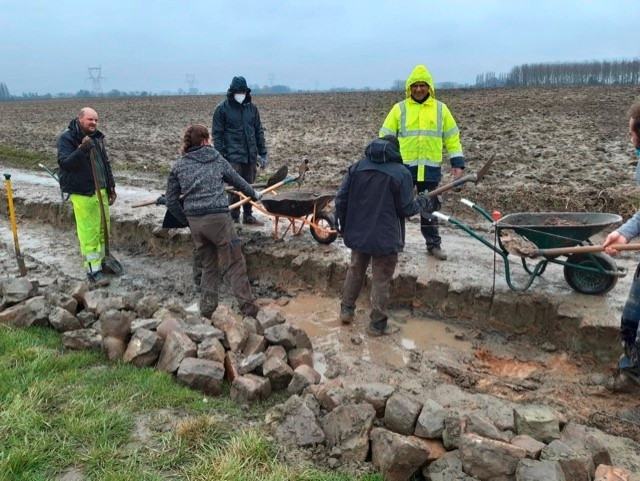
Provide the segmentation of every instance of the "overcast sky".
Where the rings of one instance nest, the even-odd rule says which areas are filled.
[[[0,82],[4,82],[12,94],[73,92],[92,88],[87,67],[102,67],[102,90],[149,91],[188,89],[186,74],[194,75],[200,92],[225,91],[233,75],[243,75],[251,85],[285,84],[295,89],[325,89],[333,87],[389,88],[395,79],[405,80],[414,66],[423,63],[429,68],[436,82],[474,83],[476,74],[489,71],[508,72],[512,66],[524,63],[640,58],[637,24],[640,8],[639,0],[411,0],[244,0],[238,1],[216,0],[116,0],[88,2],[40,0],[0,0]]]

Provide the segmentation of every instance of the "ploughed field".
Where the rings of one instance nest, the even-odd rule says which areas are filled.
[[[634,180],[636,155],[628,139],[626,110],[638,95],[637,87],[603,87],[452,90],[437,92],[439,99],[447,103],[459,125],[469,173],[477,171],[492,154],[497,154],[491,172],[480,185],[449,194],[442,211],[455,213],[459,204],[453,201],[463,195],[489,209],[498,209],[505,213],[525,211],[601,211],[621,213],[625,218],[637,209],[640,199]],[[70,99],[6,102],[0,104],[0,147],[8,146],[56,156],[56,138],[81,107],[90,106],[98,110],[116,175],[127,171],[130,182],[145,172],[163,177],[172,161],[178,158],[182,133],[191,123],[201,123],[210,128],[213,108],[224,98],[217,96],[99,99]],[[294,174],[299,161],[307,158],[310,168],[305,181],[314,190],[334,189],[338,186],[347,166],[362,156],[366,142],[375,137],[391,105],[403,98],[403,92],[380,92],[296,94],[277,96],[253,96],[263,119],[270,160],[267,174],[286,163]],[[0,154],[0,161],[11,161]]]

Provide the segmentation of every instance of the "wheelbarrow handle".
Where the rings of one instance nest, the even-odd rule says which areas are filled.
[[[297,180],[299,176],[294,177],[290,177],[285,179],[258,192],[261,196],[282,186],[293,182]],[[239,201],[229,205],[229,210],[234,210],[251,201],[251,197],[246,197]]]
[[[535,250],[531,252],[527,252],[527,257],[539,257],[537,256],[553,257],[562,255],[601,252],[606,248],[602,245],[590,245],[588,246],[581,246]],[[640,244],[613,244],[607,247],[618,251],[635,250],[640,250]]]

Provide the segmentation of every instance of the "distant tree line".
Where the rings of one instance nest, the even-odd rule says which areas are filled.
[[[477,75],[475,86],[480,88],[501,87],[551,86],[568,85],[627,85],[640,83],[640,59],[632,59],[634,60],[573,62],[525,64],[513,67],[509,73],[502,73],[496,76],[495,71]]]

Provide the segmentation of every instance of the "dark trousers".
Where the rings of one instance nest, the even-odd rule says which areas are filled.
[[[222,274],[227,276],[230,283],[232,292],[238,301],[241,313],[245,316],[256,316],[259,309],[254,302],[246,270],[246,263],[236,231],[228,214],[222,213],[188,218],[193,240],[202,263],[202,271],[200,309],[201,315],[205,317],[210,317],[218,306],[219,277],[219,269],[222,269]]]
[[[370,325],[377,330],[384,330],[386,326],[388,317],[386,309],[390,293],[390,282],[395,271],[398,255],[394,254],[377,256],[352,251],[350,263],[343,287],[341,307],[355,312],[355,304],[365,279],[367,268],[371,260],[372,272]]]
[[[251,163],[229,163],[241,177],[250,184],[254,184],[257,170],[257,165],[256,161]],[[245,217],[252,214],[252,206],[249,202],[242,206],[243,212]],[[229,203],[230,205],[240,200],[240,196],[233,194],[229,194]],[[230,212],[233,219],[238,219],[240,214],[240,209],[235,209]]]
[[[439,234],[438,223],[438,219],[430,213],[424,211],[420,213],[421,221],[421,231],[426,243],[428,250],[432,249],[436,247],[441,247],[441,238]],[[430,182],[416,182],[416,186],[418,194],[426,191],[430,192],[438,188],[439,182]],[[433,199],[431,204],[434,206],[434,210],[438,210],[440,207],[440,202]]]
[[[627,300],[623,309],[620,332],[625,356],[632,362],[637,365],[639,364],[640,338],[640,331],[639,327],[640,315],[640,263],[635,273]]]

